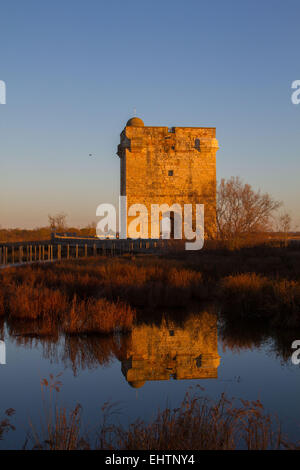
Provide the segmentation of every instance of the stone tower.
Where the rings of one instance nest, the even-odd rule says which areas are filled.
[[[121,195],[126,196],[128,208],[133,204],[143,204],[147,207],[150,221],[151,204],[180,204],[183,208],[183,204],[204,204],[205,218],[205,238],[215,235],[216,229],[216,154],[218,147],[215,128],[195,127],[167,127],[145,126],[141,118],[135,117],[129,120],[121,134],[121,138],[117,153],[120,158]],[[130,223],[130,217],[126,220]],[[149,239],[151,233],[149,228]]]

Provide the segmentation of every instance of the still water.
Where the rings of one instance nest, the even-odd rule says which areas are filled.
[[[59,379],[62,383],[58,396],[59,403],[69,409],[80,403],[83,408],[83,423],[85,428],[93,433],[102,416],[101,407],[106,402],[113,403],[115,413],[110,418],[125,425],[137,418],[148,420],[153,417],[158,408],[177,407],[189,389],[212,399],[218,398],[223,391],[227,396],[253,400],[260,399],[267,411],[277,415],[290,439],[300,440],[300,408],[299,401],[300,367],[291,363],[291,344],[294,339],[300,339],[300,334],[295,332],[283,333],[266,331],[264,326],[241,324],[225,324],[217,319],[217,315],[209,311],[188,315],[181,321],[175,320],[167,314],[157,322],[138,323],[128,335],[77,337],[35,338],[30,335],[26,325],[26,336],[21,326],[5,325],[1,338],[5,340],[6,364],[0,366],[0,381],[1,413],[8,408],[14,408],[16,413],[12,420],[17,430],[10,431],[0,443],[0,449],[13,449],[22,447],[31,422],[38,429],[43,421],[42,405],[41,380],[62,373]]]

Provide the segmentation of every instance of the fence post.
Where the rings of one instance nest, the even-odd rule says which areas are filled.
[[[0,264],[2,264],[2,247],[0,247]]]
[[[61,260],[61,245],[58,245],[57,248],[57,256],[58,260]]]
[[[78,258],[78,244],[76,244],[76,252],[75,257]]]
[[[93,244],[93,255],[96,256],[97,256],[97,248],[96,244]]]
[[[87,257],[87,244],[85,244],[84,249],[84,256]]]
[[[67,245],[67,259],[69,259],[70,255],[70,247],[68,243]]]

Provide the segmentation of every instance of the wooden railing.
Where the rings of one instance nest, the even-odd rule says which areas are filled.
[[[137,253],[144,253],[157,252],[167,247],[167,240],[144,240],[140,239],[136,240],[122,240],[118,239],[110,240],[81,239],[67,238],[55,238],[50,241],[6,243],[0,243],[0,266],[37,262],[52,261],[56,260],[87,257],[94,256],[116,256],[128,253],[132,254]]]

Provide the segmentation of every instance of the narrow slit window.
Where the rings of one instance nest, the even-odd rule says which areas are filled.
[[[195,139],[195,149],[199,151],[200,153],[201,149],[200,144],[200,139]]]
[[[168,176],[173,176],[173,170],[169,170],[168,172]]]

